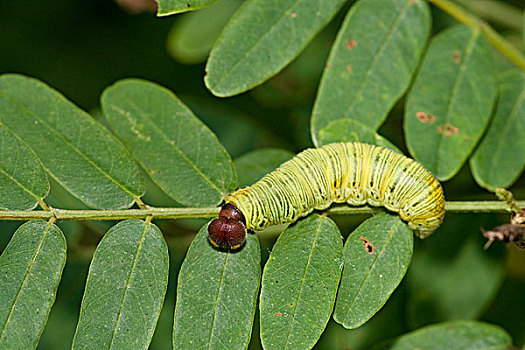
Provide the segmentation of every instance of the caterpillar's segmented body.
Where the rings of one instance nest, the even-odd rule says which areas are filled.
[[[278,169],[266,175],[254,185],[240,189],[230,194],[225,200],[228,208],[232,207],[240,211],[237,218],[221,212],[220,217],[243,222],[247,230],[261,230],[271,225],[293,222],[316,209],[320,210],[325,209],[333,203],[347,203],[351,205],[362,205],[383,206],[392,211],[398,212],[420,238],[426,237],[439,227],[443,219],[445,203],[442,188],[432,174],[415,161],[388,149],[371,145],[358,143],[334,143],[315,149],[307,149],[281,165]],[[215,245],[224,248],[231,248],[236,241],[224,244],[220,237],[214,238],[209,227],[210,237]]]

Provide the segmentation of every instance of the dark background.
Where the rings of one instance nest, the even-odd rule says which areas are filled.
[[[154,81],[172,90],[215,132],[234,158],[248,151],[263,147],[282,147],[294,152],[312,146],[309,134],[309,119],[317,87],[328,51],[346,11],[342,11],[323,32],[318,35],[301,56],[276,77],[250,92],[232,98],[222,99],[213,96],[204,86],[204,62],[190,65],[177,62],[167,51],[166,42],[171,28],[183,16],[156,17],[154,13],[129,14],[111,0],[26,0],[22,1],[0,0],[0,73],[19,73],[37,78],[49,84],[83,109],[100,119],[99,96],[106,87],[121,78],[136,77]],[[93,251],[103,234],[113,223],[103,222],[66,222],[60,224],[68,240],[68,259],[55,304],[38,349],[69,349],[76,324],[88,267]],[[525,253],[510,246],[504,254],[504,246],[495,243],[488,253],[495,259],[505,259],[505,278],[498,293],[482,313],[482,319],[502,326],[510,332],[518,345],[525,341]],[[366,348],[366,344],[403,333],[411,329],[409,317],[405,317],[407,301],[411,296],[404,281],[382,311],[371,320],[369,327],[349,332],[332,322],[319,344],[319,348]],[[151,348],[158,349],[170,348],[177,272],[190,242],[202,221],[189,220],[176,222],[157,222],[164,234],[170,248],[171,270],[167,297]],[[467,165],[454,179],[444,184],[447,200],[495,199],[494,195],[482,190],[473,180]],[[463,223],[464,233],[473,236],[483,245],[480,226],[487,228],[509,221],[506,215],[451,215],[446,220]],[[402,101],[400,101],[379,131],[405,151],[402,130]],[[53,206],[68,208],[83,207],[53,182],[49,201]],[[439,230],[444,238],[434,243],[433,249],[440,251],[453,251],[463,240],[456,231]],[[176,205],[148,182],[145,203],[157,205]],[[0,222],[0,252],[20,223]],[[363,218],[336,218],[345,236]],[[438,31],[454,21],[438,11],[434,11],[434,32]],[[517,198],[525,199],[525,179],[523,175],[511,189]],[[263,259],[267,257],[275,236],[262,237]],[[512,38],[520,34],[494,23],[495,27]],[[496,54],[496,64],[501,70],[512,66]],[[253,348],[259,348],[257,326],[252,337]],[[523,9],[522,0],[506,1]],[[415,250],[422,249],[418,241]]]

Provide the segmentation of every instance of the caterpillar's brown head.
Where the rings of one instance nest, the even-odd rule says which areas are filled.
[[[218,218],[211,221],[208,227],[208,231],[210,242],[216,247],[221,249],[232,250],[238,249],[245,242],[246,236],[245,218],[241,211],[233,204],[228,203],[223,205]]]

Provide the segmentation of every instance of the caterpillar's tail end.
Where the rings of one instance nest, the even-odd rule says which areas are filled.
[[[409,226],[413,231],[418,238],[423,239],[431,235],[434,231],[438,229],[441,224],[443,220],[443,214],[442,216],[424,220],[425,221],[419,222],[409,222]]]
[[[208,233],[210,241],[217,248],[225,250],[235,250],[241,247],[246,239],[246,228],[244,222],[244,215],[232,204],[227,203],[223,206],[219,214],[219,218],[212,220],[208,226]]]
[[[413,231],[416,236],[421,239],[427,238],[429,236],[436,230],[434,229],[425,229],[427,228],[422,229],[417,227],[417,225],[413,225],[409,224],[410,227]]]

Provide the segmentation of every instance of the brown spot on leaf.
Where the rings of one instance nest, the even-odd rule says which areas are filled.
[[[364,236],[360,235],[360,237],[359,237],[363,242],[365,246],[365,251],[369,254],[373,254],[375,249],[375,246],[368,241]]]
[[[357,41],[355,40],[347,40],[345,45],[346,45],[347,50],[348,49],[352,49],[357,45]]]
[[[459,129],[449,124],[446,124],[444,125],[445,129],[445,135],[448,136],[452,134],[458,135],[460,134]]]
[[[289,16],[292,18],[296,18],[297,16],[297,14],[295,13],[293,13]]]
[[[459,129],[450,124],[446,123],[441,126],[437,126],[436,128],[437,132],[442,134],[446,136],[449,136],[453,134],[455,135],[459,135],[460,133]]]
[[[461,54],[458,50],[454,50],[452,53],[454,64],[459,64],[461,61]]]
[[[327,64],[326,67],[327,70],[331,69],[333,67],[329,64]]]
[[[433,123],[435,122],[437,118],[434,115],[422,112],[417,112],[416,114],[416,118],[423,123],[429,123],[427,122]]]
[[[346,68],[346,69],[349,73],[353,73],[351,72],[353,71],[351,65],[347,65]]]
[[[274,313],[274,316],[283,316],[283,313]]]

